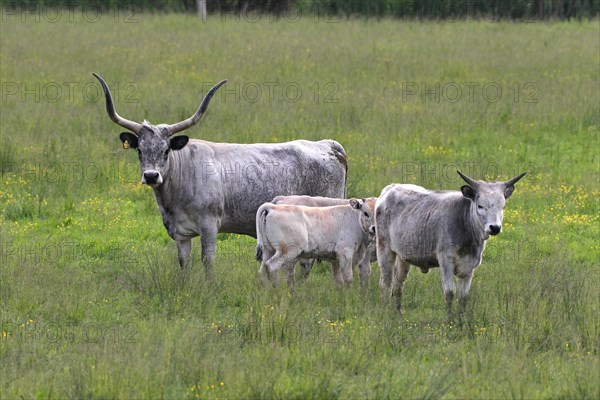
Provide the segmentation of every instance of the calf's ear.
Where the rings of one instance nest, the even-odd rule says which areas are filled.
[[[463,196],[473,201],[475,200],[476,195],[476,191],[471,186],[467,185],[463,185],[461,188],[461,193],[462,191]]]
[[[123,148],[126,149],[131,148],[129,147],[136,149],[138,146],[138,137],[136,134],[129,132],[122,132],[119,136],[123,144]]]
[[[188,142],[190,137],[183,135],[179,136],[177,136],[173,137],[170,141],[170,148],[173,150],[179,150],[183,148]]]
[[[361,209],[362,205],[362,201],[357,199],[353,199],[355,198],[351,199],[350,200],[349,202],[352,207],[352,208],[357,209]]]

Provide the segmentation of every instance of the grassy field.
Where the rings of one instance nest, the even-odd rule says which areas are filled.
[[[306,18],[293,22],[263,17],[252,23],[216,18],[203,22],[191,17],[111,14],[95,20],[75,12],[56,21],[9,15],[1,21],[0,216],[0,398],[596,398],[600,397],[599,191],[599,21],[579,23],[427,23],[362,20],[325,21]],[[429,188],[459,189],[457,167],[475,179],[507,179],[527,170],[506,207],[503,234],[489,240],[481,267],[475,273],[466,325],[447,324],[438,270],[425,275],[413,270],[406,283],[403,318],[398,317],[391,301],[381,298],[376,264],[366,292],[361,292],[356,278],[352,288],[337,290],[327,264],[317,266],[307,281],[291,293],[286,286],[261,288],[257,281],[258,262],[253,260],[255,240],[237,235],[220,235],[214,280],[206,282],[196,239],[191,270],[183,274],[176,261],[176,245],[165,232],[151,189],[140,185],[137,155],[120,147],[119,128],[108,119],[93,72],[101,74],[112,87],[119,113],[129,119],[171,123],[190,116],[211,84],[226,78],[230,80],[214,98],[203,121],[187,133],[193,137],[226,142],[275,142],[300,138],[334,138],[344,145],[349,157],[349,196],[375,196],[390,182],[415,183]]]

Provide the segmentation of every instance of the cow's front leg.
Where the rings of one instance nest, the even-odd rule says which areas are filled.
[[[186,238],[184,239],[177,239],[178,258],[181,269],[186,269],[189,265],[192,247],[191,238]]]
[[[216,226],[214,227],[204,227],[201,234],[202,256],[202,261],[204,265],[207,278],[212,276],[212,267],[214,263],[216,256],[216,250],[217,230]]]
[[[455,289],[454,278],[454,265],[452,261],[447,259],[439,260],[440,268],[440,273],[444,295],[445,302],[447,315],[449,319],[452,317],[452,303],[454,296]]]

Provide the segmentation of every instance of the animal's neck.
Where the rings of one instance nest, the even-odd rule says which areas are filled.
[[[181,182],[184,182],[182,175],[183,170],[181,160],[176,151],[170,151],[168,162],[163,174],[163,181],[161,185],[154,188],[155,196],[160,207],[162,207],[166,199],[173,197],[177,193],[181,194],[183,193],[180,189]]]

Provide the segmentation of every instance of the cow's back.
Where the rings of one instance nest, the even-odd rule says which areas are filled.
[[[280,204],[301,205],[313,207],[324,207],[338,205],[342,205],[349,204],[349,199],[339,198],[335,198],[319,196],[297,195],[293,195],[291,196],[279,196],[275,197],[272,201],[273,204]]]
[[[241,233],[256,237],[255,222],[256,212],[260,205],[280,195],[302,195],[332,197],[344,197],[346,189],[346,157],[342,145],[332,140],[323,140],[316,142],[303,140],[276,144],[236,144],[201,142],[212,148],[212,159],[201,161],[211,168],[212,176],[202,175],[220,188],[220,195],[222,202],[222,211],[220,232]]]
[[[297,250],[305,257],[317,257],[327,260],[335,259],[335,254],[339,249],[339,244],[358,243],[362,236],[362,231],[358,223],[358,213],[349,205],[342,205],[323,207],[314,207],[301,205],[281,204],[269,203],[260,207],[257,222],[259,232],[259,241],[262,246],[269,245],[283,247],[285,251],[292,250]]]
[[[376,220],[378,240],[386,244],[405,259],[419,259],[430,260],[436,249],[438,238],[438,234],[436,226],[439,221],[435,221],[438,205],[437,193],[415,185],[394,184],[384,188],[376,204]]]
[[[436,253],[442,248],[449,247],[455,240],[462,240],[452,233],[453,227],[463,218],[465,201],[460,192],[446,191],[432,191],[413,185],[394,185],[386,190],[378,202],[376,213],[377,233],[397,253],[404,259],[412,264],[424,267],[437,266]]]

